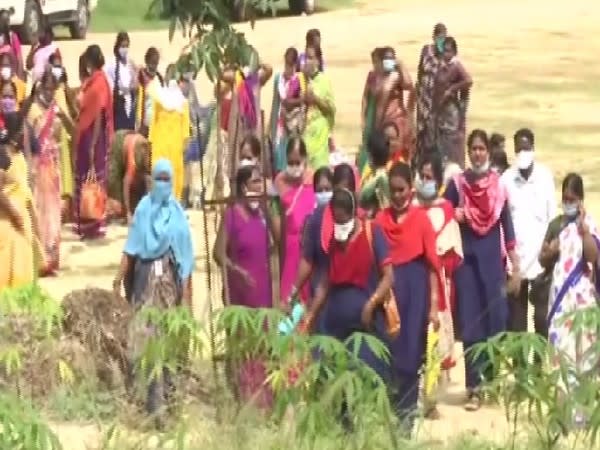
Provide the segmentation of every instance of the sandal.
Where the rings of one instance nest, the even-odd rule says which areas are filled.
[[[472,392],[468,395],[468,399],[464,407],[466,411],[473,412],[474,412],[480,409],[481,405],[482,402],[481,397],[478,393]]]

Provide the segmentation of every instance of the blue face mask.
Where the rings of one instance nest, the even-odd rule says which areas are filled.
[[[151,193],[151,197],[155,202],[164,203],[169,199],[172,193],[173,186],[171,181],[157,180],[155,178]]]
[[[394,59],[383,59],[382,63],[383,69],[386,73],[388,73],[393,72],[396,68],[396,60]]]
[[[422,199],[429,200],[435,198],[437,194],[437,188],[435,180],[428,180],[426,181],[420,181],[417,186],[417,190]]]
[[[333,192],[331,191],[324,191],[322,192],[318,192],[314,195],[316,195],[317,205],[320,206],[325,205],[329,203],[332,197]]]
[[[579,209],[577,203],[563,203],[562,207],[565,215],[570,218],[573,218],[577,216]]]
[[[443,53],[444,51],[445,37],[435,38],[435,44],[436,48],[439,53]]]

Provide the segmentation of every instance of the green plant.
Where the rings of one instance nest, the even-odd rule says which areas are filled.
[[[517,440],[522,423],[520,419],[525,416],[529,425],[533,429],[543,449],[553,449],[558,447],[561,436],[574,435],[572,448],[576,448],[581,438],[593,446],[599,443],[600,423],[600,407],[597,402],[600,383],[596,367],[600,359],[600,344],[597,340],[586,352],[580,355],[580,359],[589,361],[590,369],[582,370],[572,361],[536,333],[501,333],[485,342],[476,345],[466,357],[480,361],[485,372],[490,375],[483,386],[489,395],[499,399],[504,408],[506,420],[511,426],[511,449],[517,448]],[[565,319],[571,322],[570,331],[574,338],[600,329],[600,311],[595,307],[576,311]],[[574,421],[575,413],[586,419],[581,430]]]
[[[139,356],[139,374],[148,381],[161,377],[165,368],[174,373],[192,357],[199,355],[202,349],[202,329],[193,316],[189,308],[181,306],[181,307],[162,309],[154,307],[145,307],[141,309],[134,320],[137,322],[136,326],[146,329],[146,337]]]
[[[273,391],[274,401],[271,419],[281,426],[285,423],[288,411],[293,410],[295,414],[293,432],[294,441],[303,442],[310,447],[317,446],[324,436],[345,435],[344,430],[340,425],[351,426],[355,431],[352,437],[355,441],[368,441],[372,430],[381,428],[388,431],[387,441],[397,445],[393,415],[388,396],[387,387],[379,376],[358,357],[366,348],[385,364],[389,359],[386,347],[374,337],[363,333],[355,333],[345,343],[329,337],[294,334],[285,337],[277,332],[277,324],[282,317],[280,311],[232,306],[221,310],[217,319],[217,330],[229,336],[227,353],[229,360],[239,364],[249,358],[261,358],[267,367],[267,377],[264,383]],[[238,416],[246,419],[246,410],[252,406],[250,402],[239,411]]]
[[[37,414],[27,403],[8,393],[0,392],[0,448],[4,449],[19,450],[60,450],[62,447],[57,437],[39,417]]]
[[[13,289],[5,289],[0,292],[0,317],[5,318],[0,324],[0,368],[4,373],[6,380],[13,380],[18,395],[22,394],[21,378],[24,374],[31,383],[35,376],[47,376],[47,374],[36,374],[36,368],[34,364],[38,363],[50,353],[54,343],[61,330],[62,310],[59,303],[50,298],[36,283]],[[52,369],[63,381],[67,381],[71,373],[69,367],[64,361],[58,360]]]

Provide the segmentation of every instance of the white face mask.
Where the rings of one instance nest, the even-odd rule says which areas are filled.
[[[1,76],[3,80],[8,80],[10,79],[12,75],[12,71],[10,67],[5,66],[1,68],[0,69],[0,76]]]
[[[63,68],[61,67],[52,67],[51,70],[54,77],[57,81],[60,80],[63,75]]]
[[[123,59],[127,59],[129,48],[127,47],[120,47],[118,50],[119,56]]]
[[[342,224],[334,223],[334,239],[339,242],[346,242],[348,239],[354,228],[354,219],[351,219],[347,222]]]
[[[257,210],[260,206],[260,202],[257,198],[256,200],[250,200],[248,203],[249,208],[253,210]],[[260,196],[260,193],[252,191],[247,191],[246,194],[247,197],[253,197]]]
[[[318,192],[314,195],[316,195],[317,205],[322,206],[320,205],[325,205],[329,203],[332,197],[333,193],[332,191],[321,191],[323,192]]]
[[[534,150],[521,150],[517,155],[516,162],[518,169],[523,170],[530,168],[534,161]]]
[[[286,168],[286,172],[289,177],[292,178],[296,179],[301,177],[304,171],[304,164],[299,164],[301,165],[288,165]]]
[[[490,166],[490,163],[488,159],[486,162],[482,164],[477,166],[477,165],[472,164],[472,170],[477,174],[482,174],[488,171]]]
[[[251,158],[243,158],[240,162],[240,167],[256,166],[257,165],[257,161]]]

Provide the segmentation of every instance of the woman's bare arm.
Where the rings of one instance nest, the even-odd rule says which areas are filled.
[[[458,75],[457,77],[457,81],[450,86],[448,90],[453,94],[470,88],[473,84],[473,80],[471,76],[459,60],[455,63],[457,66],[457,71]]]
[[[270,79],[272,77],[273,71],[272,66],[271,66],[267,64],[261,64],[258,70],[259,82],[262,88]]]

